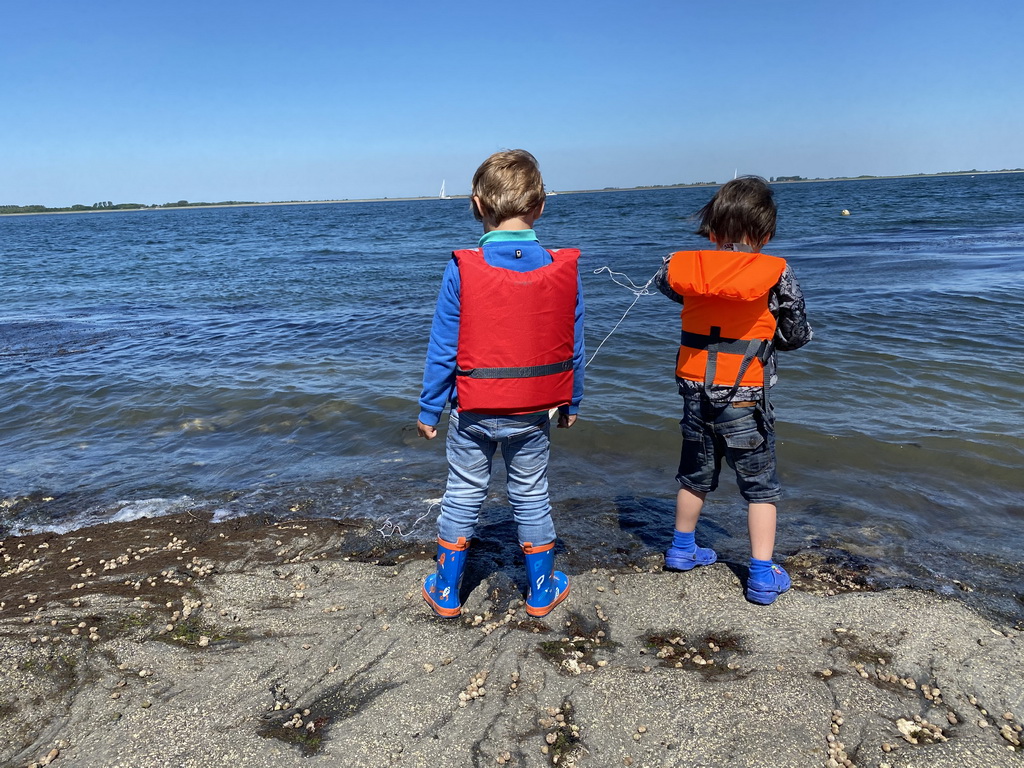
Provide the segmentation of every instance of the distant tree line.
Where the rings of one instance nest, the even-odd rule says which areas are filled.
[[[896,178],[909,178],[958,175],[1012,173],[1024,172],[1023,168],[1014,168],[988,171],[980,171],[976,169],[951,171],[932,173],[902,174],[891,176],[864,175],[856,176],[830,177],[820,177],[806,178],[798,175],[790,176],[777,176],[768,178],[770,182],[811,181],[850,180]]]
[[[41,205],[0,205],[0,215],[7,214],[48,213],[73,212],[152,209],[188,207],[238,205],[251,205],[256,203],[250,201],[190,202],[185,200],[180,201],[149,205],[137,203],[123,203],[115,204],[110,201],[97,202],[91,205],[76,204],[68,207],[49,207]]]

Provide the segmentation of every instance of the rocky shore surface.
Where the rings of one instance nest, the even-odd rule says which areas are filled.
[[[743,600],[740,568],[722,563],[688,573],[664,572],[660,556],[643,553],[624,565],[597,569],[561,551],[557,562],[572,578],[572,594],[550,617],[532,620],[522,607],[522,565],[483,544],[471,551],[461,620],[438,620],[421,600],[420,583],[433,567],[432,548],[385,538],[370,526],[324,521],[275,523],[251,518],[218,524],[189,514],[7,539],[0,542],[0,765],[80,767],[339,766],[684,766],[698,768],[831,766],[993,768],[1024,765],[1024,623],[985,615],[951,598],[911,590],[859,591],[856,578],[827,577],[819,564],[793,557],[794,589],[767,608]]]

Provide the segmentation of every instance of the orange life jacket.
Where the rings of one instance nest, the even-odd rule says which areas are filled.
[[[454,251],[461,280],[459,333],[456,361],[456,386],[458,410],[499,415],[532,413],[571,403],[573,389],[574,323],[577,300],[579,251],[571,248],[549,251],[553,263],[530,271],[522,272],[492,266],[486,262],[480,249]]]
[[[681,315],[682,333],[675,375],[683,379],[704,382],[706,392],[713,385],[763,387],[767,388],[764,366],[771,354],[777,321],[769,310],[768,293],[777,284],[786,266],[785,259],[764,254],[714,250],[710,251],[683,251],[672,254],[668,269],[668,281],[671,288],[684,299]]]

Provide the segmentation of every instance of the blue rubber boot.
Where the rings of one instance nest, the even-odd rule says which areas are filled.
[[[437,572],[426,577],[423,587],[423,597],[437,615],[448,618],[456,617],[461,613],[460,591],[469,543],[464,537],[460,537],[455,544],[438,538]]]
[[[529,585],[526,602],[526,611],[530,616],[542,617],[548,614],[569,595],[569,578],[564,573],[554,570],[554,542],[536,547],[527,541],[522,546],[526,562],[526,570]]]
[[[780,594],[791,588],[791,580],[788,574],[781,566],[770,561],[757,561],[751,558],[751,574],[746,585],[746,598],[751,602],[762,605],[768,605],[774,602]]]

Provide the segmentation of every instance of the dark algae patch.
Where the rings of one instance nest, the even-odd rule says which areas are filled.
[[[369,706],[380,696],[398,685],[389,683],[375,684],[367,682],[355,683],[357,679],[365,674],[365,669],[336,687],[330,689],[306,707],[293,707],[281,684],[270,687],[276,702],[274,711],[265,716],[257,734],[266,739],[274,739],[298,748],[305,756],[311,756],[319,752],[332,724],[356,716]]]
[[[854,555],[837,546],[824,545],[799,552],[785,559],[785,566],[794,577],[794,582],[801,591],[830,595],[862,591],[874,591],[879,588],[870,581],[873,563],[868,559]]]
[[[21,661],[19,667],[22,671],[50,678],[63,690],[69,690],[76,684],[79,661],[75,653],[43,649],[34,655]]]
[[[247,638],[244,631],[235,629],[229,630],[223,630],[197,616],[192,616],[179,622],[170,633],[158,637],[159,639],[192,647],[203,647],[202,638],[207,637],[210,644],[229,640],[237,642],[244,642]]]
[[[653,653],[663,667],[698,671],[709,677],[734,679],[743,676],[737,660],[740,655],[745,655],[747,651],[740,636],[729,632],[709,633],[698,639],[689,640],[685,634],[675,631],[649,632],[643,638],[648,652]]]
[[[303,755],[308,757],[316,754],[321,750],[327,729],[331,722],[330,718],[325,716],[303,719],[302,713],[296,712],[290,718],[276,721],[265,725],[259,730],[259,736],[268,739],[275,739],[291,746],[297,747]]]
[[[885,663],[885,659],[891,656],[894,649],[901,645],[904,639],[904,634],[890,632],[866,642],[856,633],[841,627],[836,627],[832,632],[831,636],[823,639],[823,644],[836,646],[844,650],[851,662],[864,664]],[[877,643],[881,639],[883,644]]]
[[[578,614],[571,613],[567,628],[568,636],[558,640],[541,641],[536,648],[539,654],[559,667],[559,671],[571,675],[594,671],[598,664],[597,654],[604,650],[610,651],[619,645],[607,639],[607,633],[602,624],[591,622]]]
[[[582,740],[580,727],[574,722],[575,710],[572,701],[566,698],[560,707],[547,709],[538,722],[545,733],[543,750],[552,765],[565,766],[575,765],[577,758],[582,754],[584,746]]]
[[[110,619],[105,619],[100,622],[108,635],[138,638],[141,639],[146,636],[151,627],[156,623],[159,617],[155,611],[133,612],[117,615]]]
[[[584,665],[593,666],[594,662],[593,654],[594,648],[592,642],[586,639],[581,638],[573,640],[554,640],[541,642],[538,646],[538,651],[542,656],[558,666],[562,672],[578,674]]]

